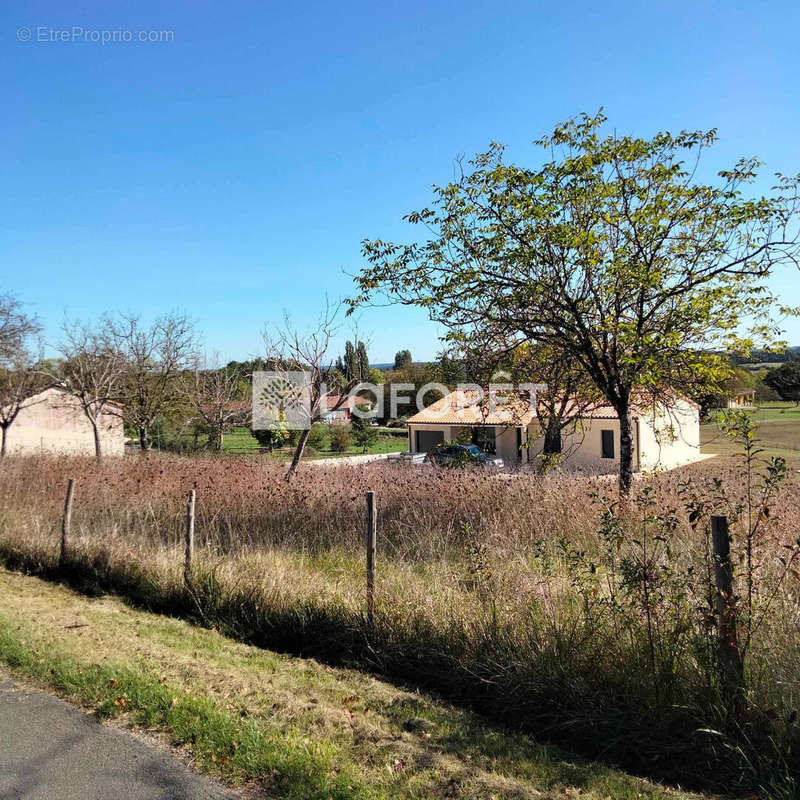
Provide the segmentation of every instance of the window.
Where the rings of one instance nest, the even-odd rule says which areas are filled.
[[[614,434],[613,430],[601,430],[602,442],[602,458],[611,459],[615,458],[614,445]]]

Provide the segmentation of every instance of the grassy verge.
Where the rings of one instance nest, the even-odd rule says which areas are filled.
[[[95,710],[100,717],[119,717],[129,724],[165,733],[173,743],[189,749],[197,765],[233,785],[255,782],[266,796],[293,798],[544,798],[682,798],[697,797],[634,778],[603,765],[571,759],[568,754],[489,725],[477,717],[422,694],[404,691],[353,670],[332,668],[307,659],[292,658],[240,644],[212,631],[194,627],[185,622],[132,609],[113,597],[88,598],[31,577],[0,571],[0,658],[14,673]]]

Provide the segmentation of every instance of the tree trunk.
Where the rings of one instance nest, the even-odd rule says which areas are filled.
[[[620,426],[619,480],[619,491],[621,497],[626,498],[630,495],[633,475],[633,442],[632,423],[629,404],[624,402],[617,410]]]
[[[140,451],[144,452],[150,449],[150,443],[148,435],[148,430],[146,426],[139,426],[139,435]]]
[[[7,446],[7,434],[8,426],[3,424],[2,429],[2,442],[0,445],[0,457],[6,456]]]
[[[93,430],[95,449],[95,457],[98,462],[102,459],[102,452],[100,432],[99,427],[99,423],[96,419],[92,419],[91,422]]]
[[[290,465],[285,476],[286,483],[290,482],[296,471],[300,461],[308,438],[310,433],[310,428],[306,428],[302,432],[299,439]]]
[[[543,455],[561,454],[562,450],[561,425],[557,419],[550,417],[544,432]]]

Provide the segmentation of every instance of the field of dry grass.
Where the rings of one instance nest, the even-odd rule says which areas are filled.
[[[477,472],[383,464],[305,469],[287,486],[279,465],[243,458],[200,459],[152,457],[95,463],[79,459],[23,459],[7,462],[0,478],[0,556],[8,566],[70,581],[88,591],[114,591],[145,608],[188,617],[249,643],[355,666],[438,692],[455,702],[588,755],[605,757],[632,770],[685,785],[730,789],[755,787],[771,798],[794,797],[799,733],[794,712],[800,688],[800,606],[791,548],[800,533],[797,474],[792,471],[776,490],[752,547],[750,606],[740,602],[750,638],[746,655],[747,712],[732,725],[719,677],[709,584],[708,513],[726,512],[731,518],[740,594],[745,595],[746,482],[735,459],[720,458],[638,483],[635,502],[620,507],[608,480],[559,475],[506,477]],[[363,506],[366,489],[376,491],[379,507],[377,606],[374,627],[367,626],[364,611]],[[182,582],[181,547],[185,493],[194,485],[198,493],[198,555],[189,589]],[[78,482],[68,562],[57,564],[58,528],[67,476]],[[751,494],[762,490],[765,472],[752,476]]]

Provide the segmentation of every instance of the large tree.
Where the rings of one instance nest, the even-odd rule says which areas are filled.
[[[394,359],[394,370],[401,370],[410,367],[412,364],[412,356],[410,350],[404,349],[397,352]]]
[[[94,325],[77,321],[65,320],[63,327],[63,340],[59,348],[63,358],[52,377],[55,383],[77,399],[93,431],[96,457],[99,461],[102,456],[102,439],[101,426],[105,417],[121,415],[122,409],[119,403],[125,370],[125,357],[119,349],[106,319]]]
[[[369,360],[365,343],[362,341],[358,341],[356,347],[355,353],[356,355],[357,373],[355,377],[360,381],[366,382],[370,380],[370,369]]]
[[[356,382],[369,382],[373,377],[367,353],[366,344],[356,338],[355,346],[349,339],[346,343],[344,356],[337,359],[335,367],[347,381]]]
[[[142,453],[151,447],[151,431],[157,419],[170,405],[175,403],[181,395],[179,381],[182,372],[190,367],[196,357],[197,347],[193,323],[184,313],[172,312],[154,320],[150,325],[143,324],[137,315],[123,314],[106,322],[117,346],[125,359],[124,379],[122,385],[122,399],[126,423],[137,431]]]
[[[631,412],[639,391],[668,401],[675,392],[721,382],[729,372],[722,359],[703,354],[701,347],[715,347],[740,332],[743,320],[755,320],[759,336],[775,334],[764,317],[773,303],[765,281],[775,265],[798,259],[797,240],[791,232],[797,205],[797,180],[780,176],[771,196],[752,199],[744,191],[757,177],[758,160],[743,158],[711,184],[697,180],[700,155],[716,141],[716,132],[659,133],[650,139],[600,134],[605,118],[600,114],[567,121],[538,142],[545,154],[542,165],[528,168],[506,163],[499,144],[465,164],[454,182],[435,189],[433,205],[405,217],[426,230],[423,240],[407,245],[365,240],[362,249],[369,264],[356,279],[359,290],[351,305],[369,302],[376,294],[428,309],[431,317],[454,332],[489,326],[503,337],[549,345],[576,360],[615,410],[620,420],[620,491],[626,495],[631,487],[633,455]]]

